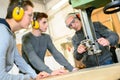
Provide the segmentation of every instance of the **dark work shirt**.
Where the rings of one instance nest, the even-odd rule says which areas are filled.
[[[86,57],[87,58],[83,61],[86,66],[86,67],[90,67],[97,66],[98,64],[97,65],[97,60],[95,55],[88,55],[87,54],[87,52],[82,53],[84,54],[80,54],[77,52],[77,48],[81,41],[85,39],[85,38],[82,28],[81,30],[76,32],[72,39],[72,42],[75,50],[74,51],[74,56],[77,60],[81,60],[83,57],[83,55],[86,55],[88,56]],[[105,26],[103,25],[99,22],[95,22],[93,23],[95,31],[95,32],[97,39],[101,38],[101,37],[105,38],[110,42],[110,46],[113,46],[117,44],[119,39],[119,36],[114,32],[110,30]],[[109,49],[109,46],[107,46],[103,47],[103,46],[99,44],[100,51],[101,49],[102,51],[100,55],[97,55],[98,59],[98,61],[99,65],[102,65],[108,60],[111,60],[112,58],[112,54]]]
[[[47,48],[48,49],[56,61],[70,71],[72,71],[73,67],[64,57],[62,54],[63,53],[61,53],[57,50],[53,44],[51,39],[49,35],[47,34],[41,34],[41,35],[37,37],[35,36],[30,32],[26,34],[22,37],[22,53],[23,57],[36,71],[38,73],[41,71],[45,71],[49,73],[53,72],[52,71],[46,64],[45,66],[44,59],[46,52]]]

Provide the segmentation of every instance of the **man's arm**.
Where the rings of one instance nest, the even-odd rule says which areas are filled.
[[[105,26],[99,22],[95,22],[97,23],[94,23],[94,25],[96,32],[98,32],[101,36],[102,37],[103,37],[109,41],[111,47],[112,46],[113,46],[117,44],[119,39],[119,38],[118,34],[112,31]]]
[[[26,56],[27,54],[27,58],[28,58],[30,63],[31,63],[33,67],[40,71],[45,71],[49,73],[50,73],[53,71],[46,65],[45,64],[38,56],[34,50],[32,46],[32,45],[29,40],[28,40],[23,37],[22,42],[22,49],[24,50],[25,54]]]
[[[12,47],[14,49],[13,44],[14,44],[16,43],[12,40],[13,38],[12,39],[10,35],[12,35],[8,33],[10,32],[5,28],[7,27],[0,24],[0,80],[19,80],[30,79],[30,75],[19,74],[15,75],[7,73],[9,72],[9,71],[12,67],[13,62],[15,55],[14,57],[14,53],[16,53],[16,51],[14,52],[11,52],[14,51],[14,50],[11,51],[10,47],[11,48]],[[4,33],[4,37],[3,35]],[[12,43],[10,43],[11,41]],[[22,63],[21,65],[23,65]],[[9,56],[11,57],[8,57]]]
[[[73,66],[68,62],[62,54],[63,53],[61,53],[57,50],[53,44],[51,39],[49,35],[47,41],[48,39],[48,49],[51,53],[56,61],[60,64],[64,66],[64,67],[70,71],[74,70],[73,69]]]
[[[72,43],[74,47],[74,53],[73,53],[76,60],[81,60],[84,54],[79,54],[77,50],[80,43],[80,40],[77,39],[79,38],[75,35],[72,39]]]
[[[25,61],[20,55],[18,52],[17,48],[15,48],[15,56],[14,54],[15,59],[15,63],[21,71],[25,73],[26,74],[30,75],[33,79],[36,78],[37,74],[35,72],[31,67],[31,66],[28,65]]]

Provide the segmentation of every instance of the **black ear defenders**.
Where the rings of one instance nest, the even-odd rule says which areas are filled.
[[[69,13],[68,16],[72,15],[80,20],[80,14],[76,12],[74,13]]]
[[[73,13],[76,18],[80,20],[80,14],[78,13]]]
[[[39,29],[40,26],[38,20],[37,22],[37,17],[38,13],[36,12],[35,11],[33,15],[32,28],[37,29]]]
[[[22,4],[23,0],[19,0],[18,2],[18,6],[13,9],[12,16],[16,21],[20,21],[23,17],[24,13],[24,9],[22,8]]]
[[[78,13],[76,13],[76,17],[80,20],[82,20],[80,18],[80,14]]]

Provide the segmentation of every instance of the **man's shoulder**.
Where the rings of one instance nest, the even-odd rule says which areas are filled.
[[[94,25],[98,25],[102,23],[98,21],[94,21],[93,24]]]
[[[72,40],[76,40],[77,38],[77,34],[75,34],[72,36]]]
[[[50,37],[50,35],[45,33],[42,33],[42,36],[46,37]]]
[[[25,37],[30,36],[30,32],[26,33],[22,36],[27,36]]]
[[[46,33],[42,33],[42,35],[47,36],[48,36],[50,35]]]
[[[0,24],[0,30],[2,31],[4,31],[2,30],[7,31],[7,27],[6,29],[7,26],[1,23]]]
[[[27,33],[22,36],[22,39],[26,39],[30,38],[30,34],[31,36],[30,32]]]

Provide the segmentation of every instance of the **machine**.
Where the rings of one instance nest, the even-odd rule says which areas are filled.
[[[74,8],[80,10],[79,13],[80,11],[81,20],[83,25],[83,29],[85,36],[86,39],[80,42],[83,44],[87,47],[88,51],[88,55],[100,55],[101,51],[99,48],[97,41],[96,35],[95,32],[92,21],[91,20],[91,14],[93,10],[104,6],[111,2],[111,0],[69,0],[69,2],[72,6]],[[96,57],[96,61],[98,66],[99,66],[99,62],[97,56]],[[104,11],[108,11],[106,9],[108,9],[108,6]]]
[[[113,0],[113,1],[109,3],[105,6],[103,10],[105,14],[110,14],[115,13],[120,11],[120,0]]]

